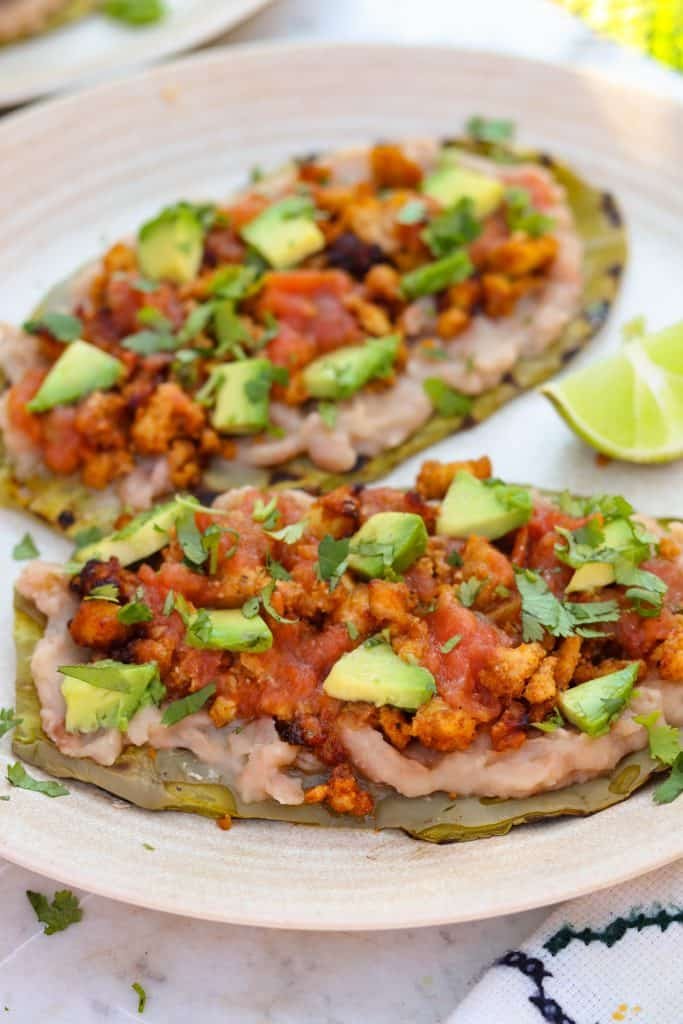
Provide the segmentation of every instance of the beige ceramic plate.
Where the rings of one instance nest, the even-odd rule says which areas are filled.
[[[171,199],[220,195],[238,183],[252,164],[270,165],[287,154],[374,137],[454,133],[472,111],[513,117],[521,124],[521,142],[548,147],[618,194],[631,220],[633,254],[619,314],[624,318],[646,311],[655,327],[681,316],[683,109],[585,76],[522,60],[437,49],[319,46],[220,51],[44,107],[4,122],[0,174],[0,316],[19,321],[50,284]],[[156,816],[119,804],[98,792],[74,785],[70,796],[55,800],[15,789],[0,807],[0,855],[65,882],[131,902],[188,915],[249,924],[300,928],[365,929],[434,924],[499,914],[559,900],[615,883],[683,855],[683,800],[666,807],[654,807],[649,790],[598,816],[522,828],[507,837],[442,848],[413,841],[400,834],[314,829],[275,824],[239,823],[225,834],[212,823],[175,814]],[[462,456],[490,450],[500,475],[583,491],[617,489],[649,511],[682,515],[683,470],[679,467],[600,469],[539,396],[517,400],[475,431],[436,446],[441,455]],[[9,579],[17,568],[8,558],[9,547],[28,524],[17,514],[0,512],[5,588],[1,622],[0,706],[13,702]],[[38,525],[30,524],[44,554],[57,555],[65,548]],[[617,343],[614,324],[580,362]],[[408,483],[415,467],[407,464],[392,479]],[[0,775],[9,756],[8,736],[0,744]]]
[[[232,28],[267,5],[273,0],[165,0],[168,16],[160,23],[136,29],[97,15],[77,20],[40,36],[0,48],[0,107],[14,105],[42,95],[90,82],[194,47]]]

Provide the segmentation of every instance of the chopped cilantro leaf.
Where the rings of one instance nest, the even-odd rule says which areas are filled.
[[[176,534],[186,562],[192,569],[200,567],[207,561],[208,555],[202,541],[202,535],[196,523],[195,513],[191,508],[176,521]]]
[[[502,598],[506,598],[510,596],[511,592],[509,588],[504,585],[500,584],[495,587],[494,592],[495,596]]]
[[[296,543],[303,535],[306,525],[306,519],[301,520],[275,531],[271,530],[267,530],[268,535],[274,539],[290,545]]]
[[[272,606],[271,599],[276,587],[276,583],[271,583],[263,589],[260,596],[264,611],[278,622],[285,624],[292,624],[299,620],[293,619],[289,619],[282,616]]]
[[[162,610],[162,614],[168,617],[173,611],[175,607],[175,594],[173,590],[169,590],[166,596]]]
[[[266,505],[261,498],[256,500],[252,514],[252,518],[254,522],[262,524],[264,531],[272,531],[281,517],[277,505],[276,498],[272,498]]]
[[[461,641],[463,637],[459,634],[453,634],[445,643],[440,646],[440,651],[444,654],[449,654]]]
[[[683,792],[683,752],[680,752],[673,764],[670,775],[654,792],[654,801],[659,804],[664,804],[672,802]]]
[[[481,224],[477,219],[474,212],[474,201],[467,196],[458,201],[454,207],[440,214],[432,220],[422,233],[421,237],[430,249],[433,255],[438,258],[448,256],[455,250],[473,241],[481,232]]]
[[[52,798],[64,796],[69,794],[69,790],[60,783],[53,781],[44,781],[38,780],[30,776],[20,762],[16,762],[7,766],[7,780],[15,787],[37,792]]]
[[[427,206],[423,199],[410,199],[399,210],[395,218],[397,223],[404,225],[412,225],[425,220],[427,216]]]
[[[187,629],[188,636],[195,641],[197,646],[202,647],[209,643],[212,634],[211,619],[206,609],[200,609],[195,616],[191,619]]]
[[[260,596],[253,596],[245,601],[241,608],[242,614],[248,619],[253,618],[259,613],[260,601]]]
[[[512,141],[515,133],[515,125],[513,121],[506,119],[487,118],[479,115],[475,115],[469,118],[466,124],[466,133],[473,140],[500,144]]]
[[[347,631],[349,638],[353,641],[357,640],[360,634],[358,629],[355,624],[351,621],[347,621],[346,624]]]
[[[541,212],[533,206],[529,192],[525,188],[513,187],[506,190],[505,197],[507,223],[511,232],[521,231],[532,237],[537,237],[550,231],[554,226],[554,220]]]
[[[2,737],[18,725],[22,723],[23,719],[15,717],[15,713],[14,709],[10,709],[0,708],[0,737]]]
[[[90,526],[79,531],[73,536],[73,540],[76,550],[89,544],[98,541],[104,536],[104,532],[100,527],[94,526]]]
[[[137,311],[137,319],[140,324],[146,327],[152,327],[159,331],[164,331],[170,333],[172,330],[172,325],[169,319],[161,313],[157,307],[149,305],[145,305]]]
[[[99,585],[93,588],[83,600],[103,600],[112,603],[118,604],[119,600],[119,590],[116,584],[111,583]]]
[[[187,344],[196,338],[197,335],[201,333],[208,324],[213,315],[215,306],[213,302],[209,301],[196,306],[190,313],[182,327],[178,333],[177,337],[179,344]]]
[[[566,514],[578,517],[585,517],[599,512],[606,521],[617,518],[629,518],[635,510],[626,499],[618,495],[601,495],[585,498],[572,496],[569,492],[565,491],[557,497],[556,502],[561,511]]]
[[[447,564],[453,567],[461,567],[463,564],[463,559],[461,555],[458,550],[454,548],[447,556],[446,559]]]
[[[138,1005],[137,1010],[138,1014],[142,1014],[145,1010],[147,999],[147,995],[145,990],[139,982],[134,982],[131,986],[138,996]]]
[[[253,402],[257,402],[268,396],[272,385],[275,383],[286,385],[289,380],[289,373],[285,368],[277,366],[271,364],[267,367],[257,376],[247,380],[244,386],[245,393],[248,399]]]
[[[634,721],[645,727],[648,733],[650,755],[664,764],[673,765],[681,751],[681,747],[679,730],[673,726],[656,724],[660,716],[660,711],[655,711],[648,715],[634,716]]]
[[[542,640],[545,630],[556,637],[566,637],[576,635],[587,638],[603,636],[602,632],[589,628],[591,624],[614,622],[619,619],[619,608],[616,601],[593,602],[582,603],[576,602],[563,602],[556,598],[540,575],[530,570],[515,570],[516,583],[522,600],[522,620],[523,638],[525,642]]]
[[[267,556],[266,569],[273,580],[281,580],[286,581],[291,580],[291,575],[281,563],[269,555]]]
[[[233,556],[237,550],[237,544],[239,540],[239,533],[235,530],[214,523],[207,527],[202,536],[202,545],[209,558],[208,571],[211,576],[216,574],[218,567],[218,561],[220,550],[220,540],[223,535],[227,533],[231,534],[234,538],[235,543],[230,548],[223,552],[223,557],[227,559]]]
[[[458,589],[457,594],[459,600],[462,605],[468,608],[472,606],[485,582],[475,577],[471,577],[461,583]]]
[[[184,697],[173,702],[166,707],[161,720],[162,724],[166,726],[172,726],[186,717],[197,712],[203,708],[206,703],[216,692],[216,686],[213,681],[202,688]]]
[[[264,315],[264,328],[257,342],[251,347],[257,351],[264,347],[277,336],[280,330],[280,324],[273,314],[268,311]]]
[[[118,621],[126,625],[130,625],[143,622],[149,622],[154,618],[151,610],[144,599],[145,595],[142,587],[138,587],[134,599],[121,608],[118,612],[117,617]]]
[[[542,721],[530,723],[533,727],[543,732],[553,732],[565,725],[564,719],[559,711],[559,709],[555,708],[552,715]]]
[[[319,544],[316,570],[319,580],[328,581],[330,591],[334,590],[346,569],[349,550],[349,540],[344,538],[336,540],[330,535],[325,535]]]
[[[169,332],[165,330],[155,330],[147,329],[132,334],[123,339],[121,346],[140,355],[149,355],[165,351],[174,351],[179,345],[178,340]]]
[[[227,299],[238,302],[250,295],[254,294],[260,288],[260,272],[257,267],[234,264],[223,267],[217,271],[212,280],[210,287],[211,294],[220,299]]]
[[[469,277],[473,270],[473,266],[465,250],[457,250],[450,255],[435,262],[423,265],[403,275],[401,279],[401,289],[406,298],[412,300],[418,297],[435,293],[445,290],[449,286],[462,281]]]
[[[72,924],[80,922],[83,916],[83,912],[79,905],[78,898],[69,890],[61,890],[56,892],[51,903],[44,894],[28,890],[26,894],[39,922],[45,925],[44,934],[49,935],[64,930]]]
[[[29,333],[37,333],[43,331],[50,333],[56,339],[66,344],[80,338],[82,333],[83,327],[82,321],[77,317],[63,313],[49,312],[38,318],[30,320],[23,324],[23,329]]]
[[[143,848],[149,851],[153,851],[156,849],[153,845],[146,842],[142,843]]]
[[[20,542],[19,542],[12,548],[12,556],[14,560],[20,561],[33,559],[39,556],[39,552],[30,533],[26,532]]]
[[[440,415],[447,417],[462,417],[469,414],[472,404],[471,398],[452,388],[439,378],[426,378],[423,382],[423,388],[434,408]]]

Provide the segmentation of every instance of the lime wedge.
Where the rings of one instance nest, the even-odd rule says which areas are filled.
[[[575,433],[596,450],[612,458],[638,463],[667,462],[683,456],[683,322],[655,334],[625,341],[618,354],[589,366],[541,389]]]

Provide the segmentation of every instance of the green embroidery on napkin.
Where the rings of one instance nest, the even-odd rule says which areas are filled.
[[[648,927],[657,927],[664,933],[670,925],[683,923],[683,908],[674,907],[668,910],[661,908],[654,908],[649,913],[633,910],[628,917],[617,917],[601,930],[597,930],[587,927],[578,931],[569,925],[564,926],[548,939],[544,946],[553,956],[567,947],[574,939],[589,945],[594,942],[602,943],[610,949],[631,930],[640,931]]]

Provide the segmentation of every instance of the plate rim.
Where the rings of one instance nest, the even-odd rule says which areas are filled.
[[[76,108],[85,103],[97,103],[102,96],[133,88],[142,81],[163,84],[165,77],[182,72],[185,66],[255,59],[266,60],[274,56],[295,61],[297,53],[314,51],[335,52],[430,54],[436,51],[448,57],[464,54],[473,59],[492,60],[520,70],[530,65],[575,80],[596,79],[609,91],[648,99],[658,107],[669,107],[683,123],[683,105],[674,97],[663,97],[652,90],[637,88],[615,80],[600,72],[575,68],[570,65],[483,50],[436,44],[331,42],[285,40],[266,43],[259,42],[220,47],[188,56],[158,67],[149,67],[125,79],[104,81],[89,89],[71,95],[56,97],[37,107],[11,114],[3,121],[8,129],[22,131],[58,110]],[[482,919],[544,906],[615,885],[670,863],[683,854],[683,833],[677,849],[669,849],[659,857],[650,857],[646,865],[633,863],[601,881],[577,881],[573,887],[558,892],[559,882],[549,896],[547,890],[495,907],[485,905],[477,910],[468,909],[461,913],[445,912],[442,917],[432,912],[419,919],[414,910],[411,916],[377,924],[357,920],[358,916],[327,922],[313,921],[315,907],[307,908],[295,923],[273,913],[270,919],[264,919],[264,914],[250,915],[247,907],[245,912],[196,911],[190,906],[169,905],[155,899],[152,895],[124,893],[108,888],[105,879],[86,882],[88,891],[132,905],[201,919],[272,928],[325,931],[365,931],[434,926]],[[7,850],[4,837],[0,834],[0,854],[10,861],[76,887],[83,887],[83,874],[80,878],[66,870],[54,870],[49,864],[49,855],[22,856]]]
[[[77,71],[73,74],[59,75],[53,82],[37,88],[29,83],[15,88],[0,87],[0,110],[35,101],[41,100],[41,106],[58,98],[70,98],[74,94],[79,96],[103,84],[115,84],[153,69],[161,62],[170,57],[176,63],[179,55],[208,43],[220,34],[232,31],[273,4],[276,0],[232,0],[232,12],[219,5],[204,18],[199,18],[197,26],[191,20],[186,27],[178,26],[174,34],[162,45],[155,48],[151,46],[148,54],[136,60],[118,65],[106,64],[101,81],[95,76]],[[75,23],[57,27],[56,31],[67,31],[79,25]],[[6,115],[3,120],[23,112],[19,110]],[[234,44],[228,44],[213,48],[219,51]],[[30,36],[28,40],[18,40],[17,44],[30,41]],[[169,66],[173,62],[167,61],[164,66]],[[50,38],[48,34],[40,38]],[[1,62],[3,49],[0,49]]]

